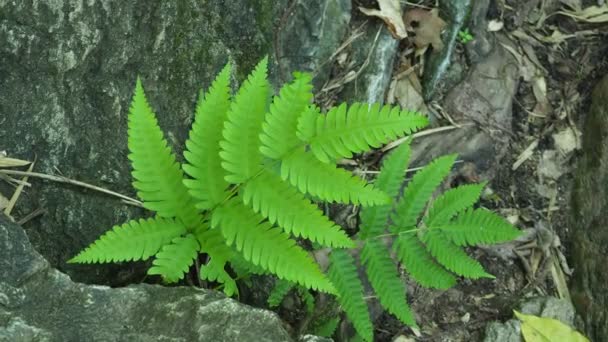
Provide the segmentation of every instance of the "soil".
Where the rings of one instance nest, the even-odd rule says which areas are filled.
[[[488,18],[505,23],[500,32],[516,44],[529,44],[544,70],[542,76],[546,84],[546,98],[550,109],[542,114],[537,114],[539,98],[535,96],[531,80],[521,79],[513,101],[512,126],[506,155],[495,166],[495,176],[488,185],[495,194],[481,203],[485,207],[498,211],[513,218],[519,228],[532,230],[541,225],[556,234],[561,244],[553,250],[568,257],[569,225],[569,196],[572,180],[571,172],[577,153],[576,149],[559,163],[557,179],[549,179],[539,170],[544,152],[556,149],[553,135],[567,128],[579,132],[585,114],[588,110],[591,90],[596,81],[608,72],[608,23],[586,23],[567,16],[553,14],[571,1],[491,1]],[[392,341],[399,336],[413,338],[417,341],[483,341],[485,326],[492,321],[504,321],[511,318],[519,303],[526,298],[541,295],[560,297],[557,285],[540,250],[534,247],[531,256],[522,258],[505,258],[489,249],[471,249],[469,254],[477,258],[488,272],[496,276],[494,280],[461,280],[457,286],[447,291],[428,290],[410,282],[408,286],[408,298],[421,329],[415,332],[384,312],[374,323],[376,340],[381,341]],[[556,28],[564,35],[573,34],[575,38],[562,40],[559,44],[544,42],[537,38],[550,36]],[[534,139],[539,142],[530,157],[514,171],[512,166]],[[304,318],[293,315],[293,311],[283,309],[278,312],[293,326],[298,326]],[[353,1],[353,16],[360,16],[358,6],[374,7],[367,1]],[[457,48],[453,60],[467,63],[463,48]],[[526,267],[525,260],[539,263],[532,274]],[[411,43],[405,42],[400,45],[401,53],[413,47]],[[543,13],[547,18],[542,26],[537,27],[538,19]],[[435,2],[423,0],[420,5],[432,8]],[[590,1],[582,1],[582,8],[597,4]],[[395,71],[399,71],[400,65],[395,65]],[[472,65],[464,65],[467,70]]]

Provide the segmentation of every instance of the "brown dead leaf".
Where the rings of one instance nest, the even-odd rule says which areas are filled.
[[[429,11],[417,8],[406,11],[404,18],[405,26],[407,30],[415,33],[413,40],[417,48],[420,49],[424,48],[430,45],[437,51],[443,49],[443,43],[441,39],[441,32],[447,24],[438,16],[438,12],[436,9]]]
[[[382,19],[395,39],[403,39],[407,37],[407,33],[401,14],[401,9],[399,0],[378,0],[380,10],[374,9],[370,9],[359,6],[359,10],[367,16],[375,16]]]
[[[422,92],[422,87],[419,79],[415,72],[406,72],[396,76],[392,81],[390,85],[387,97],[387,102],[393,105],[396,101],[403,108],[421,113],[424,115],[428,115],[429,111],[421,94]]]

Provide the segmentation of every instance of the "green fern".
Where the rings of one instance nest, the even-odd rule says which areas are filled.
[[[456,159],[456,155],[449,155],[435,160],[414,175],[400,197],[391,205],[382,205],[362,208],[359,236],[363,241],[363,248],[360,255],[367,277],[383,307],[405,324],[415,326],[415,321],[406,299],[405,288],[397,269],[397,262],[391,258],[388,247],[382,241],[383,237],[396,235],[392,247],[398,260],[413,280],[426,287],[445,289],[455,285],[457,275],[475,279],[485,277],[492,278],[475,259],[470,258],[460,247],[495,243],[511,240],[519,235],[519,231],[499,216],[487,210],[471,208],[478,200],[485,183],[460,186],[449,190],[437,197],[428,210],[425,210],[434,192],[449,173]],[[409,143],[404,143],[387,157],[374,184],[376,188],[395,198],[399,193],[410,154]],[[359,335],[366,341],[371,341],[369,326],[360,303],[359,295],[351,289],[350,300],[359,303],[345,308],[348,317],[353,323]],[[356,272],[344,265],[344,256],[332,259],[330,269],[349,268],[348,276],[342,276],[338,273],[329,276],[338,291],[342,295],[338,281],[359,283],[359,279],[353,280]],[[386,229],[392,233],[386,235]]]
[[[287,294],[291,291],[295,284],[287,280],[279,279],[275,284],[267,300],[267,303],[270,308],[274,308],[279,306]]]
[[[337,289],[338,301],[359,334],[367,341],[372,341],[373,337],[373,327],[371,322],[367,305],[363,297],[363,286],[359,278],[353,257],[346,250],[336,249],[330,255],[330,267],[328,273],[329,278]]]
[[[185,162],[181,168],[165,139],[138,78],[128,118],[129,155],[133,168],[134,186],[145,208],[156,212],[156,218],[131,222],[112,229],[70,261],[82,263],[140,260],[155,256],[148,274],[158,274],[167,282],[176,282],[184,276],[199,253],[206,254],[207,262],[200,266],[199,278],[207,281],[218,282],[227,295],[238,294],[237,282],[227,271],[230,265],[240,273],[270,273],[309,289],[333,293],[337,291],[309,254],[298,245],[294,237],[304,237],[322,246],[354,248],[354,242],[340,227],[327,218],[309,198],[362,205],[386,205],[390,199],[384,192],[345,171],[327,163],[329,158],[334,159],[339,155],[331,152],[337,147],[341,157],[362,152],[426,125],[426,119],[414,113],[384,107],[355,104],[348,111],[331,110],[324,116],[311,103],[311,76],[303,73],[294,73],[294,80],[281,89],[278,96],[272,97],[266,75],[268,60],[263,58],[233,98],[230,94],[230,63],[221,71],[207,92],[200,94],[184,154]],[[318,120],[321,126],[309,127],[310,122]]]

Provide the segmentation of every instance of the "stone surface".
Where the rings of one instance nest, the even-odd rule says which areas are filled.
[[[384,103],[385,98],[392,75],[394,63],[399,43],[390,33],[381,20],[375,18],[370,21],[365,28],[363,35],[352,43],[352,58],[354,62],[354,71],[358,73],[357,78],[346,85],[340,96],[343,101],[356,101],[370,103]],[[355,22],[352,27],[357,27],[361,26],[362,22]]]
[[[518,84],[518,71],[514,69],[505,70],[503,66],[514,62],[513,58],[501,45],[495,45],[493,51],[471,69],[466,79],[448,93],[443,104],[444,110],[461,128],[437,133],[415,139],[413,145],[412,166],[425,165],[433,159],[449,153],[458,153],[461,160],[475,164],[475,174],[482,180],[490,180],[496,172],[496,167],[506,152],[506,140],[511,129],[512,113],[512,99]]]
[[[37,161],[34,171],[62,175],[133,196],[127,150],[126,117],[136,77],[141,77],[151,104],[169,141],[177,151],[181,150],[191,122],[196,98],[200,89],[205,88],[229,59],[235,60],[235,77],[239,82],[262,57],[272,52],[273,28],[288,2],[268,0],[211,1],[134,1],[100,0],[12,1],[0,0],[0,148],[13,157]],[[30,179],[33,186],[22,195],[13,216],[18,220],[37,208],[46,209],[46,214],[26,224],[25,228],[33,244],[52,264],[79,281],[118,285],[141,279],[141,274],[127,267],[66,265],[65,261],[112,226],[144,214],[113,198],[76,187]],[[2,182],[0,191],[7,197],[15,190]]]
[[[572,205],[568,251],[571,256],[569,263],[575,271],[570,283],[572,299],[578,311],[583,317],[586,333],[591,340],[604,340],[608,335],[608,273],[606,267],[608,263],[608,197],[608,74],[599,83],[594,90],[591,101],[591,106],[583,128],[582,154],[578,162],[572,195]]]
[[[197,288],[175,287],[142,284],[119,288],[75,283],[66,275],[50,267],[49,263],[33,249],[21,227],[10,222],[6,216],[0,214],[0,341],[22,342],[29,341],[267,341],[291,341],[279,318],[272,312],[243,305],[216,292]]]
[[[535,315],[541,317],[551,318],[556,319],[570,326],[574,325],[575,312],[573,307],[569,302],[552,297],[537,297],[525,301],[520,307],[518,311],[524,314]],[[523,340],[521,333],[520,321],[516,319],[510,319],[504,323],[496,322],[490,323],[486,328],[484,342],[522,342]]]
[[[330,58],[342,43],[349,28],[351,16],[351,0],[297,0],[287,11],[284,16],[290,15],[285,25],[278,30],[278,40],[276,48],[279,54],[277,58],[281,81],[286,82],[291,78],[291,74],[294,70],[311,72],[314,76],[313,83],[316,89],[320,89],[328,80],[332,64]]]

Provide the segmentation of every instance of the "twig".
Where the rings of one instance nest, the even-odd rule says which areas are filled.
[[[142,202],[137,200],[113,191],[99,187],[86,183],[74,180],[61,176],[49,175],[41,173],[27,171],[5,170],[0,170],[0,174],[13,175],[23,176],[28,177],[32,177],[44,179],[56,182],[64,183],[78,186],[103,193],[120,198],[125,201],[125,203],[136,206],[141,207],[143,206]]]
[[[16,189],[8,204],[4,210],[4,214],[9,217],[11,217],[10,213],[14,207],[15,204],[23,190],[24,186],[28,179],[27,175],[23,175],[25,176],[23,179],[23,183],[19,184]],[[28,169],[28,173],[29,172],[33,169],[34,163],[31,163]],[[9,171],[11,170],[7,170],[5,171]]]
[[[36,217],[47,213],[46,209],[41,208],[37,208],[37,209],[29,213],[29,214],[22,218],[18,221],[17,222],[18,225],[22,225],[28,222]]]

